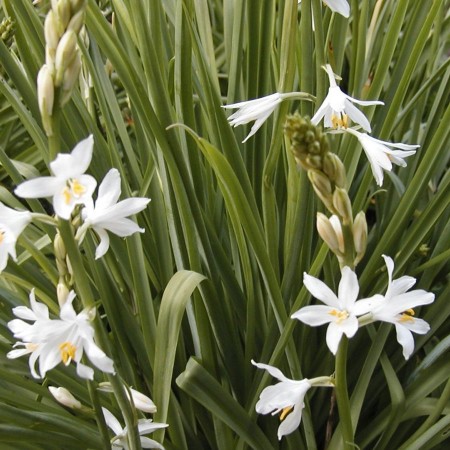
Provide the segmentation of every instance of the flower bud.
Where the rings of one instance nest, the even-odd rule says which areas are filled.
[[[45,19],[44,26],[45,39],[47,48],[55,54],[58,43],[62,33],[58,28],[57,20],[53,11],[54,10],[50,10]]]
[[[69,294],[69,290],[65,283],[63,281],[59,281],[57,285],[57,297],[59,306],[62,307],[65,303]]]
[[[66,68],[72,63],[77,54],[77,36],[71,29],[65,32],[60,41],[57,48],[55,58],[55,67],[56,71],[55,78],[55,86],[59,87],[61,85]]]
[[[54,99],[54,85],[53,78],[47,65],[43,65],[39,72],[37,79],[37,89],[38,103],[41,115],[42,123],[48,137],[49,136],[53,135],[52,121],[51,117],[53,113]]]
[[[315,170],[308,170],[308,176],[313,186],[314,190],[329,211],[336,214],[336,211],[333,205],[332,187],[330,182],[328,178],[322,172]]]
[[[85,1],[87,0],[70,0],[71,7],[72,13],[77,13],[77,12],[85,7],[87,2]]]
[[[339,253],[339,244],[338,237],[329,219],[325,215],[321,213],[317,213],[317,220],[316,224],[318,232],[320,236],[328,246],[333,253]]]
[[[63,29],[66,29],[67,26],[71,17],[71,7],[70,0],[59,0],[56,7],[55,11],[58,19]]]
[[[354,221],[353,228],[353,236],[354,246],[356,254],[355,265],[362,259],[365,253],[367,245],[368,228],[367,225],[366,217],[363,211],[360,211],[356,216]]]
[[[48,388],[50,392],[57,401],[63,405],[69,408],[74,409],[81,409],[82,405],[66,388],[60,387],[49,386]]]
[[[80,9],[75,15],[72,16],[66,30],[70,30],[77,34],[79,33],[84,23],[84,9]]]
[[[333,194],[333,204],[339,215],[343,220],[343,224],[347,225],[352,223],[352,209],[350,200],[347,191],[344,189],[337,187]]]
[[[323,170],[330,179],[336,186],[345,189],[347,184],[345,167],[339,157],[335,153],[328,152],[323,159]]]
[[[60,99],[60,105],[61,107],[68,102],[70,98],[75,84],[78,80],[81,68],[81,58],[78,53],[71,64],[67,67],[63,77],[62,85],[62,89]]]

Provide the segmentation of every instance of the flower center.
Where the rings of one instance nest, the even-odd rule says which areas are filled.
[[[400,322],[414,322],[414,318],[413,317],[415,314],[414,310],[411,308],[407,310],[400,316]]]
[[[66,186],[63,191],[64,201],[67,204],[71,203],[72,197],[79,198],[86,192],[86,187],[80,183],[77,179],[69,179],[67,182]]]
[[[341,323],[341,322],[349,317],[349,313],[345,310],[338,310],[334,309],[330,311],[329,314],[337,318],[336,323]]]
[[[343,128],[347,129],[348,127],[348,115],[346,114],[342,114],[342,118],[341,119],[340,114],[338,115],[333,114],[331,118],[331,123],[332,121],[333,128],[337,129],[339,128]]]
[[[63,363],[67,366],[75,357],[76,347],[72,344],[69,342],[65,342],[61,344],[60,343],[59,348],[61,352],[61,356]]]
[[[289,406],[284,408],[283,408],[280,415],[280,421],[283,421],[293,410],[293,406]]]

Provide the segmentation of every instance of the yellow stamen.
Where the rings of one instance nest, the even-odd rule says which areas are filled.
[[[64,201],[67,206],[70,203],[72,196],[71,192],[69,188],[70,187],[65,187],[63,191]]]
[[[76,348],[74,345],[69,342],[65,342],[61,344],[60,343],[59,348],[61,352],[61,357],[64,364],[67,365],[75,358]]]
[[[76,179],[72,181],[71,187],[73,192],[76,197],[78,197],[85,193],[86,189],[85,186],[78,182]]]
[[[284,408],[283,408],[280,415],[280,421],[283,421],[290,412],[292,412],[293,408],[293,406],[289,406]]]
[[[339,117],[333,114],[331,118],[332,125],[334,129],[335,129],[339,128],[341,120]]]
[[[348,116],[347,114],[343,114],[343,115],[342,119],[341,124],[344,128],[348,128]]]
[[[411,308],[407,310],[401,315],[401,316],[399,320],[401,322],[414,322],[414,318],[413,317],[415,314],[414,310]]]
[[[67,184],[63,191],[64,201],[68,205],[73,197],[78,198],[83,195],[86,191],[86,187],[82,184],[76,179],[72,179],[67,181]]]
[[[348,318],[349,316],[348,312],[344,310],[345,311],[339,311],[335,309],[333,309],[333,310],[329,312],[329,314],[336,317],[337,319],[337,321],[335,322],[339,323]]]

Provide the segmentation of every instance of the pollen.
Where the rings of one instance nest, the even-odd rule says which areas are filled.
[[[349,313],[347,311],[343,310],[338,310],[334,309],[330,311],[329,314],[337,318],[336,323],[341,323],[341,322],[349,317]]]
[[[60,343],[59,348],[61,352],[61,357],[64,364],[67,365],[75,358],[76,348],[72,343],[68,342],[65,342],[61,344]]]
[[[76,179],[72,179],[67,181],[67,184],[63,191],[64,201],[67,205],[69,204],[72,199],[72,197],[78,198],[82,196],[86,191],[86,187],[82,184]]]
[[[70,203],[72,196],[71,189],[70,191],[69,187],[65,187],[63,191],[63,195],[65,204],[68,205]]]
[[[348,115],[343,113],[342,118],[340,116],[333,114],[331,117],[331,119],[332,125],[334,129],[343,128],[348,128]]]
[[[280,415],[280,421],[283,421],[293,410],[293,406],[289,406],[284,408],[283,408]]]
[[[414,317],[413,317],[415,314],[414,310],[410,308],[411,309],[406,310],[403,314],[401,314],[399,321],[402,322],[414,322]]]
[[[78,183],[80,182],[76,179],[71,182],[71,186],[73,194],[77,197],[79,197],[85,193],[86,191],[86,190],[85,186],[80,183]]]

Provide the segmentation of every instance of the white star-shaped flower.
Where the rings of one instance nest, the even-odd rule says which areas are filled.
[[[421,305],[426,305],[432,303],[435,297],[433,293],[422,290],[408,291],[416,282],[415,278],[408,276],[404,276],[392,281],[394,266],[393,258],[383,255],[386,265],[389,279],[387,292],[384,296],[380,295],[376,295],[370,299],[363,300],[364,308],[369,308],[369,313],[366,317],[367,321],[363,316],[361,319],[365,324],[376,321],[381,321],[391,323],[395,325],[398,343],[402,346],[405,359],[408,359],[414,350],[414,340],[411,332],[419,334],[425,334],[429,331],[430,327],[426,321],[414,317],[414,308]]]
[[[399,143],[391,143],[374,138],[365,133],[362,133],[353,129],[349,128],[345,131],[357,137],[370,163],[373,174],[377,184],[381,186],[383,182],[383,169],[391,172],[393,163],[402,167],[407,165],[404,158],[415,154],[419,145],[411,145]]]
[[[304,273],[304,285],[312,295],[324,303],[326,305],[312,305],[304,307],[293,314],[291,318],[297,319],[311,326],[319,326],[328,323],[326,338],[327,345],[332,353],[336,354],[343,333],[349,338],[353,337],[357,331],[359,326],[357,316],[366,313],[370,307],[361,301],[356,301],[359,291],[359,286],[356,274],[347,266],[342,269],[342,276],[338,290],[338,296],[336,296],[326,284],[316,278]]]
[[[89,204],[92,200],[92,195],[95,189],[97,182],[91,175],[86,175],[85,173],[91,161],[93,149],[93,137],[92,135],[77,144],[70,154],[58,154],[55,160],[50,163],[50,168],[53,175],[51,176],[40,177],[21,183],[15,190],[16,195],[25,198],[35,198],[52,197],[53,207],[56,215],[61,218],[66,220],[70,219],[71,214],[76,205],[83,204]]]
[[[281,413],[280,417],[281,423],[278,429],[278,439],[280,440],[285,435],[292,433],[300,425],[302,413],[304,406],[304,398],[311,385],[308,379],[299,380],[299,381],[288,379],[278,368],[262,363],[257,363],[252,360],[252,364],[261,369],[267,370],[273,377],[277,378],[280,382],[274,385],[266,387],[261,393],[259,400],[256,405],[256,411],[261,414],[266,414],[271,413],[272,415]]]
[[[91,203],[86,204],[82,211],[82,215],[84,222],[79,234],[82,236],[87,228],[91,227],[100,238],[100,242],[96,250],[96,260],[105,254],[109,247],[109,238],[107,230],[121,237],[125,237],[138,232],[143,233],[145,230],[127,217],[143,210],[151,200],[147,198],[129,198],[118,202],[121,192],[121,180],[119,172],[115,169],[111,169],[107,174],[100,185],[98,195],[95,206]]]
[[[383,105],[384,103],[380,101],[366,101],[358,100],[342,92],[340,88],[337,86],[335,76],[330,65],[328,63],[324,68],[328,74],[330,86],[327,96],[311,120],[312,125],[318,125],[322,118],[324,118],[324,126],[328,128],[347,128],[349,124],[348,117],[354,122],[362,126],[362,128],[369,132],[371,131],[371,126],[366,116],[357,108],[352,104],[355,103],[365,106],[374,105]]]
[[[47,306],[36,301],[33,289],[30,294],[30,307],[20,306],[13,309],[13,313],[18,318],[9,322],[8,327],[13,333],[15,338],[22,341],[16,343],[13,347],[25,347],[18,350],[12,350],[7,354],[7,358],[16,358],[26,354],[30,354],[29,364],[32,376],[36,378],[45,377],[46,373],[61,362],[68,366],[72,360],[77,363],[77,373],[81,378],[93,379],[94,370],[80,362],[85,351],[89,360],[100,370],[107,373],[114,373],[113,361],[94,343],[94,331],[91,322],[96,309],[84,310],[77,315],[72,305],[75,295],[74,291],[70,291],[67,298],[60,311],[60,319],[50,319]],[[35,368],[35,363],[39,359],[39,376]]]
[[[116,435],[111,439],[112,449],[117,450],[121,449],[125,450],[129,450],[128,441],[128,436],[127,438],[128,431],[127,427],[122,428],[121,424],[117,419],[110,411],[103,407],[102,408],[106,423]],[[152,433],[155,430],[167,427],[169,425],[162,423],[156,423],[149,419],[140,419],[138,422],[138,430],[140,437],[140,443],[143,448],[152,448],[162,450],[165,448],[159,443],[154,440],[143,436],[143,435]]]
[[[3,271],[7,264],[8,254],[16,261],[16,242],[19,236],[27,225],[31,222],[32,217],[30,212],[26,211],[17,211],[6,206],[0,203],[0,273]]]

